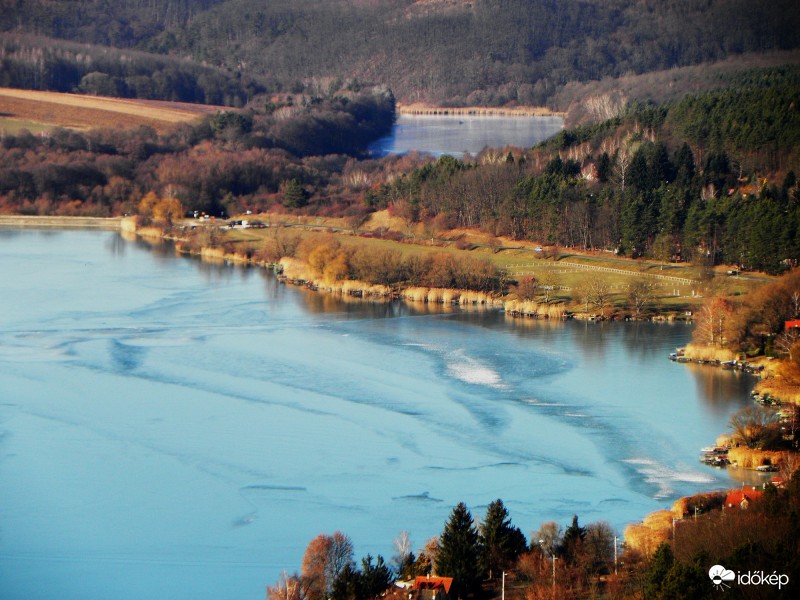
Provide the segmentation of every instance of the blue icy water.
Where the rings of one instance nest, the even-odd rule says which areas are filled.
[[[525,148],[529,148],[551,137],[563,128],[563,118],[554,116],[545,117],[473,116],[435,115],[409,115],[401,114],[393,129],[392,134],[375,142],[370,149],[375,155],[402,154],[413,151],[428,153],[438,156],[445,154],[461,157],[466,153],[474,155],[486,148],[501,148],[507,145]]]
[[[515,523],[527,534],[548,519],[568,524],[576,512],[583,523],[605,519],[618,529],[685,494],[728,485],[727,474],[697,463],[698,450],[727,429],[728,415],[745,404],[752,380],[731,373],[673,364],[665,357],[691,335],[687,325],[610,324],[513,321],[500,313],[428,312],[398,304],[343,303],[332,297],[281,285],[264,270],[205,264],[103,232],[0,231],[0,598],[7,600],[260,599],[282,570],[297,571],[306,544],[317,534],[341,530],[353,538],[357,556],[392,553],[392,539],[407,529],[416,549],[440,531],[454,504],[464,500],[477,517],[493,499],[503,498]]]

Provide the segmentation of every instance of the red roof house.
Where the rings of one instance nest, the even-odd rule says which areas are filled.
[[[454,579],[447,577],[421,576],[417,576],[414,581],[413,588],[415,590],[428,590],[431,598],[437,598],[443,592],[444,595],[448,595]]]
[[[754,488],[747,489],[743,488],[740,490],[732,490],[727,494],[724,505],[727,508],[734,508],[747,509],[752,501],[759,499],[764,493]]]

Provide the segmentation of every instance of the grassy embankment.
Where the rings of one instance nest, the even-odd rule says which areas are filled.
[[[647,316],[662,315],[682,317],[686,311],[696,310],[703,301],[700,279],[700,270],[690,265],[674,265],[620,258],[608,253],[582,253],[560,249],[545,248],[539,253],[537,244],[506,239],[496,239],[476,231],[454,230],[436,233],[434,238],[420,229],[409,228],[399,219],[393,219],[384,212],[375,213],[356,233],[343,219],[273,215],[248,216],[243,218],[257,219],[271,226],[265,229],[237,229],[223,232],[217,248],[201,251],[207,259],[244,261],[253,256],[262,256],[277,234],[297,236],[300,240],[315,239],[321,241],[333,235],[342,244],[357,250],[372,252],[394,251],[404,259],[413,256],[422,257],[445,253],[457,259],[469,258],[486,260],[505,272],[511,281],[527,275],[546,280],[555,287],[548,302],[539,301],[527,305],[529,312],[538,312],[540,316],[561,317],[566,309],[581,317],[586,307],[573,304],[573,290],[588,277],[597,278],[609,286],[609,299],[605,314],[619,316],[630,313],[627,298],[628,285],[639,278],[654,283],[653,297],[642,313]],[[726,294],[745,294],[761,283],[758,279],[728,277],[721,268],[714,284]],[[314,282],[316,288],[343,293],[363,291],[365,295],[381,293],[385,288],[369,288],[369,282]],[[417,288],[407,293],[415,299],[439,302],[452,301],[452,291],[433,291]],[[307,281],[312,279],[297,260],[284,261],[289,277]],[[595,315],[600,311],[590,306],[589,313]],[[501,304],[499,296],[492,303]]]
[[[78,129],[150,126],[160,132],[176,124],[191,121],[202,115],[228,109],[221,107],[183,103],[111,98],[4,88],[0,88],[0,131],[15,135],[23,128],[36,133],[59,127]]]

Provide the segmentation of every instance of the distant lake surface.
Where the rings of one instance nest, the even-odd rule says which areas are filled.
[[[501,148],[507,145],[529,148],[551,137],[563,128],[563,119],[559,117],[461,116],[451,115],[412,115],[400,114],[391,135],[376,142],[370,149],[376,156],[394,153],[399,154],[415,151],[428,153],[438,156],[445,154],[461,157],[466,153],[476,154],[487,147]]]
[[[392,540],[403,530],[409,531],[415,551],[441,530],[453,507],[462,500],[480,518],[489,502],[502,497],[514,522],[527,535],[549,519],[567,526],[576,513],[583,524],[604,519],[617,529],[690,493],[738,486],[729,473],[700,464],[698,451],[728,429],[729,414],[746,405],[755,379],[742,374],[669,362],[667,354],[690,339],[691,327],[681,324],[515,321],[504,314],[349,301],[280,284],[269,272],[175,257],[172,249],[124,241],[113,232],[0,231],[0,507],[0,598],[34,600],[87,600],[264,599],[265,588],[284,571],[298,571],[306,545],[315,535],[341,530],[354,540],[357,561],[366,554],[392,556]]]

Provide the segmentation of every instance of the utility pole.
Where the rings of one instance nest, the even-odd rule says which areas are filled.
[[[501,600],[505,600],[505,578],[506,574],[504,570],[502,573],[502,585]]]
[[[614,570],[615,576],[618,572],[618,555],[617,544],[618,538],[616,535],[614,538]]]

